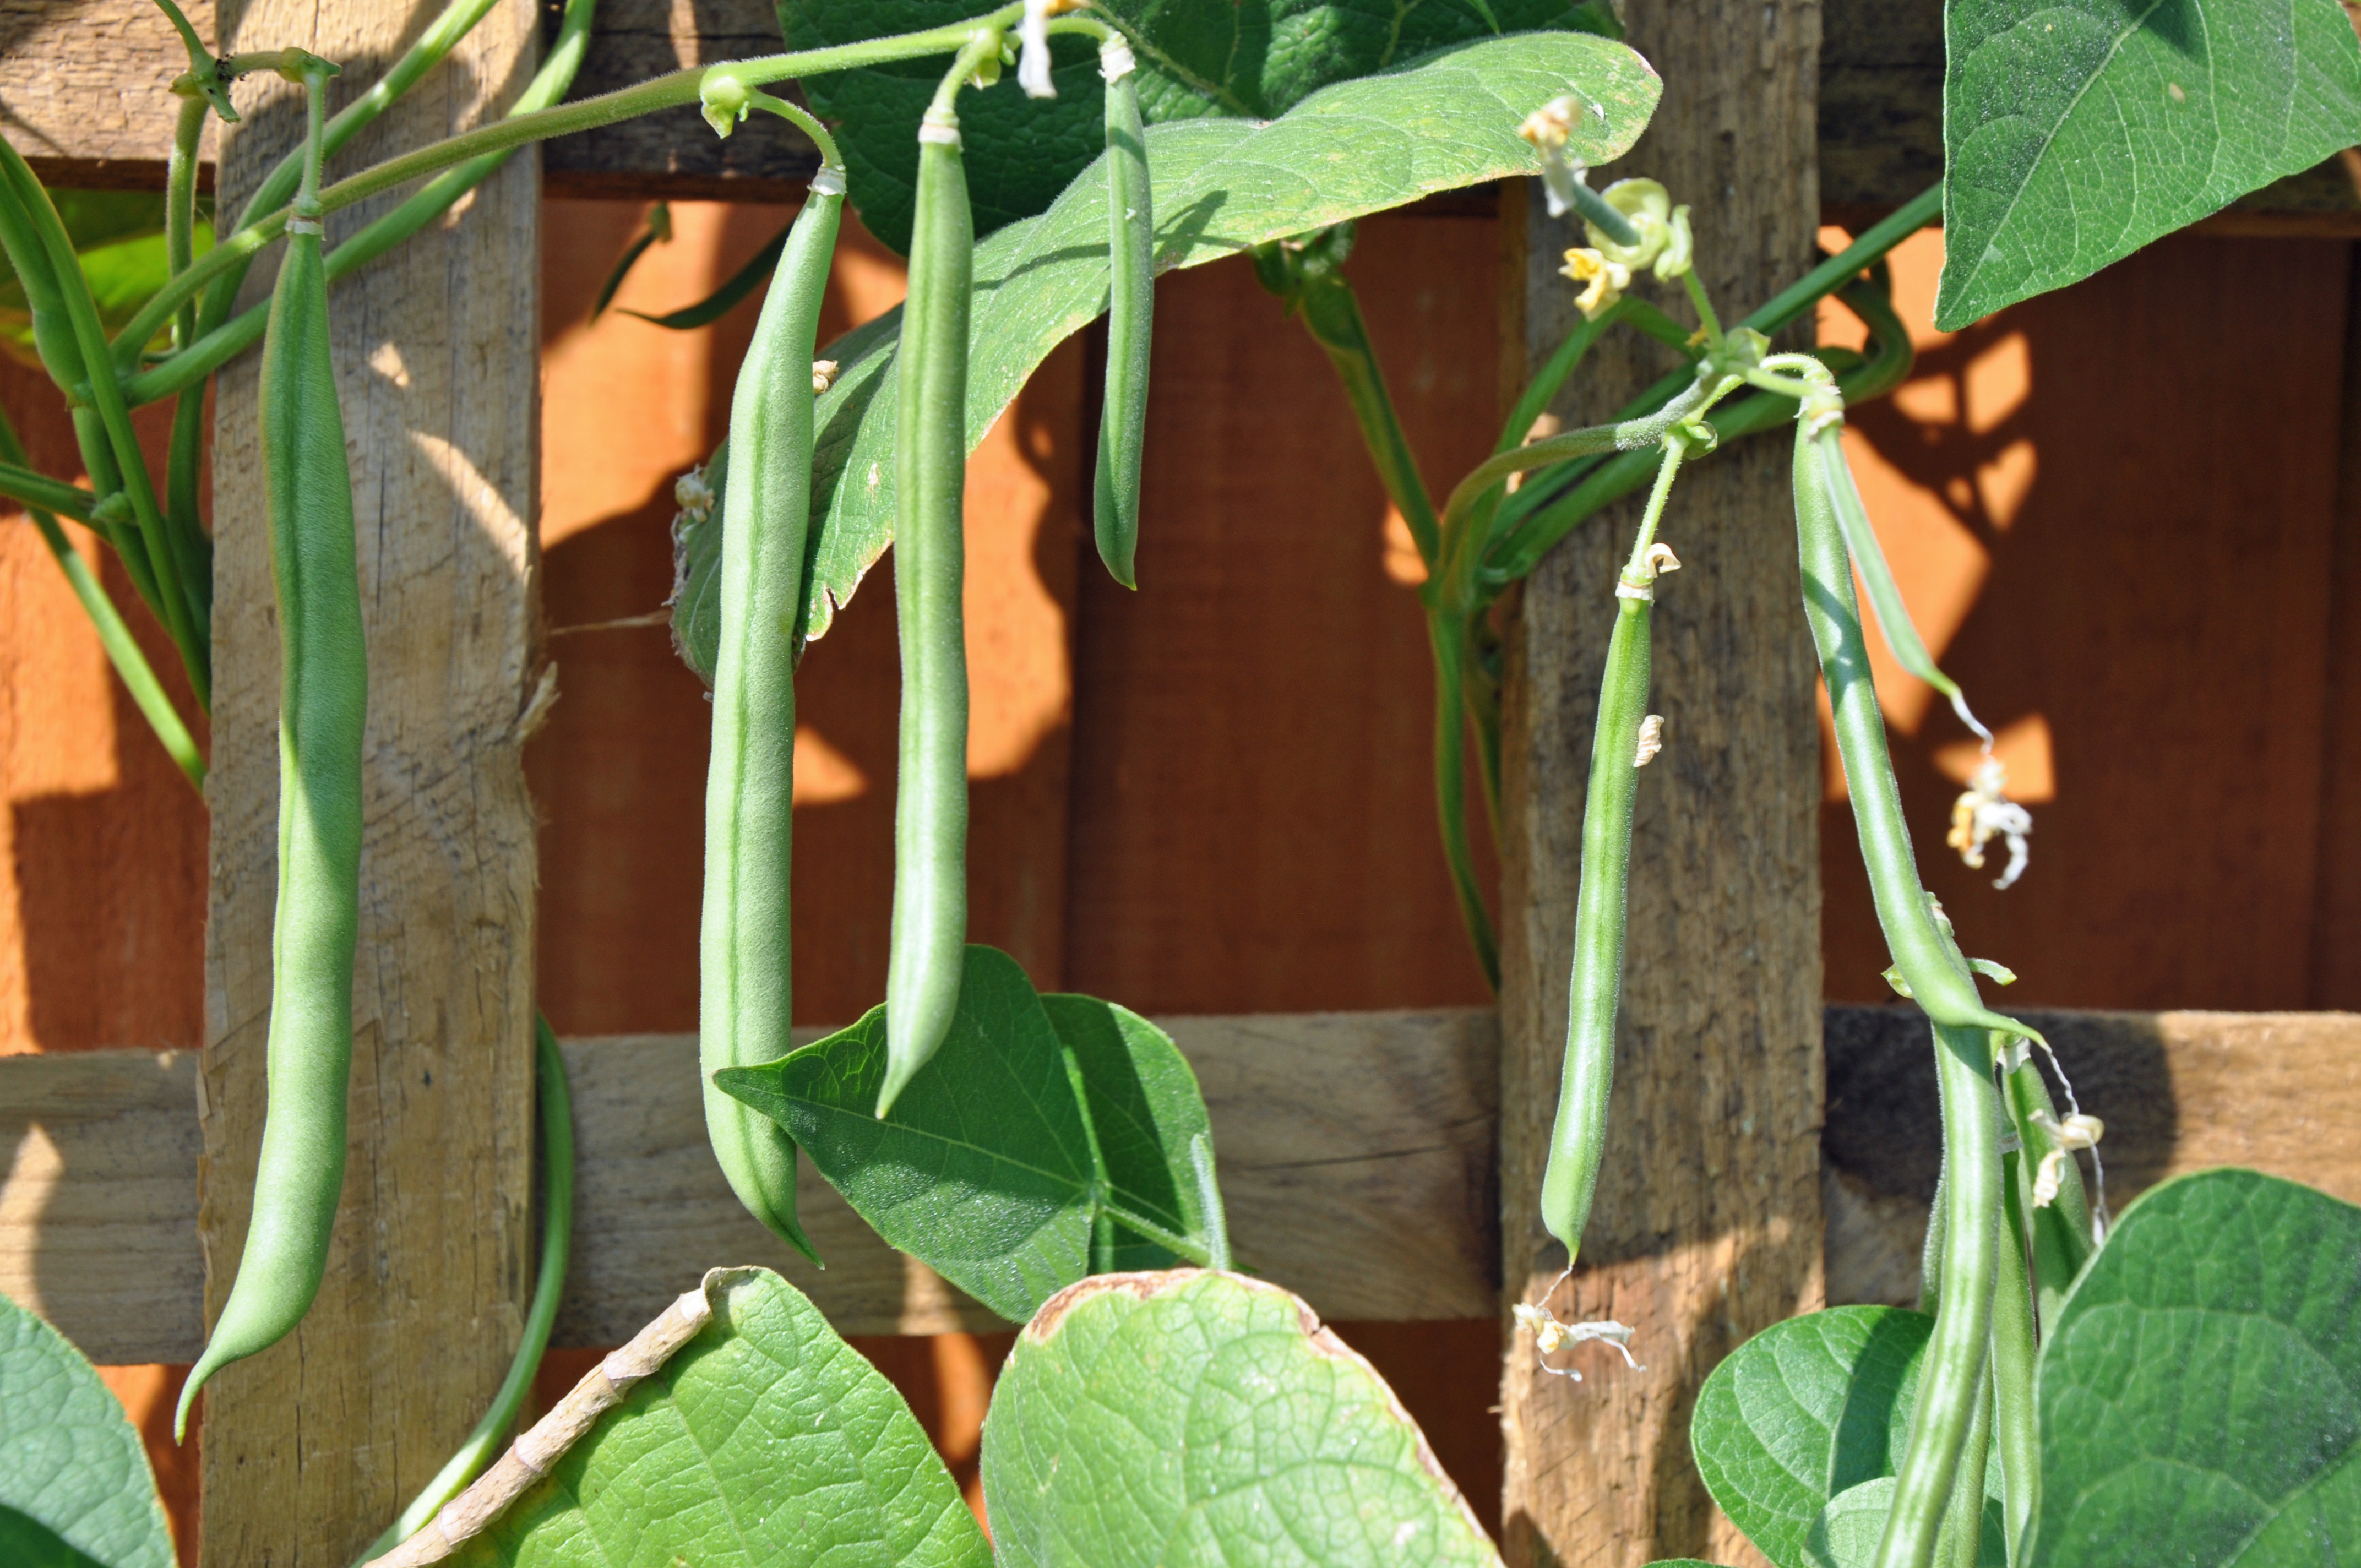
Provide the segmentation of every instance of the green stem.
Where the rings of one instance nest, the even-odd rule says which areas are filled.
[[[202,796],[207,767],[193,740],[113,601],[64,533],[53,513],[62,511],[86,522],[92,499],[87,492],[40,475],[25,466],[22,444],[4,411],[0,411],[0,493],[22,502],[96,631],[109,661],[159,742]]]
[[[1868,230],[1839,254],[1822,262],[1752,313],[1740,324],[1768,334],[1781,330],[1811,310],[1820,299],[1845,287],[1910,236],[1941,215],[1941,186],[1931,188]],[[1554,506],[1593,468],[1578,464],[1563,475],[1549,476],[1525,487],[1503,510],[1501,527],[1514,532],[1529,516]],[[1618,418],[1636,418],[1662,406],[1690,382],[1694,373],[1685,368],[1669,373],[1623,407]],[[1547,551],[1545,546],[1532,554],[1535,561]]]
[[[544,1164],[544,1202],[543,1246],[537,1278],[518,1349],[489,1408],[446,1464],[358,1561],[363,1564],[389,1552],[420,1530],[490,1464],[529,1392],[556,1318],[568,1266],[574,1203],[575,1152],[568,1083],[562,1052],[544,1016],[535,1014],[538,1102]]]
[[[46,192],[13,147],[0,140],[0,170],[45,252],[87,377],[82,385],[69,389],[70,398],[86,399],[104,428],[148,553],[162,620],[180,652],[200,706],[210,707],[209,629],[193,624],[194,600],[184,586],[119,384],[112,373],[108,346],[95,302],[64,225]]]
[[[1654,468],[1653,453],[1635,451],[1619,454],[1592,468],[1547,507],[1524,518],[1514,530],[1497,528],[1479,570],[1481,587],[1489,594],[1528,575],[1554,543],[1611,503],[1645,487]],[[1868,357],[1839,377],[1838,383],[1848,405],[1881,397],[1905,379],[1916,362],[1912,342],[1883,291],[1864,282],[1848,285],[1838,296],[1872,328],[1872,350]],[[1763,392],[1721,406],[1713,424],[1724,445],[1782,423],[1794,417],[1794,400],[1775,393]]]
[[[94,527],[90,511],[97,498],[85,489],[39,473],[17,460],[0,460],[0,495],[30,508],[38,508],[53,514],[62,514],[85,526]],[[11,433],[5,449],[14,453],[22,453]]]
[[[1939,1310],[1923,1364],[1918,1399],[1875,1568],[1929,1568],[1977,1415],[1992,1329],[2000,1237],[1998,1113],[1987,1031],[1937,1025],[1935,1035],[1944,1152],[1945,1218]]]
[[[451,51],[489,11],[496,0],[454,0],[382,77],[329,120],[324,129],[324,156],[332,157]],[[237,228],[243,229],[285,204],[299,181],[305,149],[291,148],[264,179],[239,215]],[[261,247],[257,243],[195,282],[197,287],[213,282],[200,313],[200,333],[210,331],[228,315],[252,255]],[[145,345],[184,299],[195,297],[193,287],[189,293],[152,300],[115,338],[118,364],[124,363],[123,345]],[[273,52],[231,58],[230,64],[254,70],[268,69],[279,53]]]
[[[209,626],[212,604],[212,549],[201,521],[200,474],[203,447],[203,396],[200,391],[181,396],[176,407],[169,448],[163,503],[167,532],[179,575],[191,592],[193,615]],[[168,275],[178,276],[192,264],[195,224],[195,185],[200,143],[211,100],[202,94],[184,98],[168,162],[165,236]],[[175,350],[185,349],[195,338],[198,313],[192,301],[174,314],[170,340]],[[114,345],[117,356],[128,351],[135,360],[143,345],[126,342]]]
[[[1719,352],[1723,346],[1725,334],[1701,278],[1693,266],[1680,275],[1684,287],[1699,316],[1708,352]]]
[[[1639,232],[1631,223],[1628,216],[1607,202],[1602,194],[1594,191],[1578,175],[1572,183],[1572,204],[1583,220],[1601,230],[1613,244],[1626,247],[1636,247],[1641,242]]]
[[[2028,1230],[2019,1179],[2028,1154],[2023,1151],[2003,1155],[2004,1227],[1999,1252],[1992,1334],[1991,1360],[1996,1436],[2004,1480],[2004,1517],[2008,1568],[2019,1568],[2040,1497],[2039,1438],[2033,1388],[2038,1337],[2026,1249]]]
[[[1621,317],[1643,334],[1674,348],[1691,361],[1701,357],[1703,351],[1696,341],[1697,334],[1658,307],[1634,296],[1626,296],[1609,310],[1620,311]]]
[[[1435,710],[1433,740],[1435,801],[1447,865],[1465,927],[1488,986],[1497,993],[1499,986],[1499,962],[1494,928],[1475,869],[1466,829],[1465,790],[1466,712],[1464,687],[1466,639],[1465,620],[1430,604],[1427,619],[1435,677]]]
[[[165,243],[168,274],[175,276],[186,270],[193,260],[194,204],[201,137],[210,106],[203,95],[183,98],[168,159],[165,216]],[[195,336],[196,313],[193,302],[185,303],[173,318],[173,348],[184,348]],[[129,345],[134,354],[144,345],[144,341]]]
[[[750,102],[798,128],[812,141],[821,156],[823,167],[843,172],[845,166],[837,142],[820,121],[792,102],[769,93],[754,93]]]
[[[389,189],[463,162],[557,137],[619,123],[663,109],[695,104],[708,67],[690,67],[608,93],[508,117],[399,156],[325,187],[319,194],[323,213],[335,213]],[[752,86],[961,50],[980,28],[997,29],[1013,23],[1023,13],[1020,2],[977,19],[882,39],[762,57],[731,63]],[[243,222],[198,263],[151,300],[126,332],[136,332],[149,317],[146,336],[198,291],[208,289],[280,236],[291,214],[283,207]],[[269,192],[267,185],[247,208],[253,212]]]
[[[1622,320],[1635,301],[1627,295],[1597,316],[1582,320],[1567,334],[1518,400],[1502,427],[1495,447],[1496,453],[1508,451],[1524,444],[1534,424],[1556,397],[1563,385],[1606,331],[1617,322]]]
[[[1301,320],[1337,372],[1373,464],[1389,496],[1403,518],[1418,551],[1430,572],[1435,569],[1440,532],[1432,499],[1409,444],[1353,290],[1341,276],[1331,274],[1308,282],[1295,296]]]
[[[497,170],[510,153],[481,158],[444,172],[391,211],[376,219],[325,255],[324,262],[326,280],[332,285],[386,253],[440,216],[463,194]],[[214,324],[186,349],[124,381],[126,400],[135,408],[192,388],[259,340],[267,323],[269,302],[263,300],[225,323]],[[597,0],[568,0],[560,30],[541,68],[511,110],[511,115],[533,112],[561,99],[576,76],[588,44]]]

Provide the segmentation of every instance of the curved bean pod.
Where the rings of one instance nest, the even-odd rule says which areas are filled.
[[[840,224],[844,187],[841,170],[823,167],[788,235],[734,390],[728,443],[733,460],[726,487],[711,754],[706,800],[706,860],[701,937],[700,1071],[707,1127],[715,1156],[741,1203],[764,1225],[818,1264],[818,1255],[796,1219],[796,1146],[775,1122],[718,1090],[712,1076],[721,1069],[761,1065],[788,1054],[793,1014],[791,886],[796,706],[795,644],[809,526],[815,395],[811,373],[818,325]]]
[[[898,751],[895,881],[887,987],[888,1061],[877,1107],[880,1117],[940,1046],[953,1018],[961,982],[967,910],[965,867],[968,692],[962,612],[965,414],[973,230],[956,118],[940,99],[922,124],[909,282],[899,352],[894,569],[903,683]]]
[[[361,764],[368,677],[357,563],[353,498],[330,339],[318,220],[297,220],[291,229],[273,301],[261,371],[261,432],[282,654],[277,897],[272,943],[273,985],[268,1039],[268,1108],[249,1225],[232,1292],[181,1396],[177,1434],[199,1389],[219,1366],[266,1349],[296,1327],[320,1287],[345,1171],[358,866],[362,832]],[[316,79],[309,82],[315,150],[324,93]]]
[[[1094,483],[1094,535],[1101,558],[1118,584],[1137,588],[1135,565],[1149,368],[1154,291],[1153,262],[1154,215],[1134,56],[1119,38],[1102,46],[1110,231],[1110,297],[1104,392]]]
[[[1998,1029],[2020,1038],[2040,1039],[2037,1030],[1983,1006],[1969,970],[1953,961],[1916,867],[1862,636],[1852,568],[1839,512],[1837,471],[1850,480],[1840,444],[1841,407],[1827,368],[1804,356],[1782,356],[1777,368],[1795,370],[1823,394],[1800,405],[1792,475],[1806,613],[1829,692],[1839,750],[1881,929],[1913,998],[1937,1024],[1956,1028]]]

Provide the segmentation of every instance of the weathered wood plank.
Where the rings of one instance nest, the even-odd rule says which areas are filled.
[[[0,1057],[0,1148],[8,1151],[0,1189],[0,1293],[55,1322],[92,1360],[106,1365],[193,1361],[202,1344],[203,1255],[197,1234],[197,1179],[203,1142],[196,1111],[196,1053],[122,1050]]]
[[[1822,1216],[1812,1135],[1821,1112],[1817,820],[1821,786],[1810,644],[1800,610],[1785,449],[1769,440],[1727,451],[1683,477],[1660,532],[1686,565],[1655,603],[1652,710],[1665,716],[1666,747],[1639,784],[1611,1132],[1578,1270],[1561,1287],[1567,1251],[1540,1225],[1538,1201],[1563,1062],[1584,803],[1617,575],[1641,511],[1635,496],[1570,535],[1525,582],[1510,628],[1503,708],[1502,1254],[1509,1301],[1547,1301],[1564,1321],[1613,1319],[1635,1327],[1651,1376],[1574,1381],[1540,1373],[1524,1340],[1505,1363],[1503,1552],[1512,1568],[1619,1568],[1676,1556],[1749,1563],[1745,1542],[1714,1508],[1688,1458],[1687,1415],[1707,1373],[1752,1332],[1822,1303]],[[1624,167],[1694,201],[1698,276],[1732,316],[1800,272],[1815,254],[1814,70],[1821,21],[1817,0],[1675,5],[1639,0],[1621,7],[1630,40],[1664,75],[1664,104]],[[1510,352],[1537,366],[1580,320],[1558,265],[1576,225],[1546,218],[1536,199],[1510,234],[1525,247],[1524,319]],[[1661,346],[1621,337],[1595,347],[1565,415],[1569,425],[1600,422],[1666,367]]]
[[[205,1393],[203,1563],[345,1563],[441,1464],[504,1374],[531,1287],[534,827],[519,755],[535,683],[538,159],[526,155],[477,189],[467,222],[430,230],[335,295],[331,330],[356,494],[369,684],[348,1168],[324,1284],[304,1323],[282,1344],[219,1373]],[[216,400],[214,708],[203,1201],[208,1315],[220,1310],[243,1243],[261,1127],[274,885],[280,663],[260,469],[256,356],[224,372]],[[531,73],[537,37],[532,0],[501,0],[441,71],[360,137],[357,156],[373,157],[492,115]],[[302,0],[257,0],[237,21],[234,40],[301,45],[347,62],[389,60],[422,18],[405,0],[316,7]],[[300,99],[286,84],[253,79],[254,105],[224,137],[224,193],[236,201],[301,137]],[[332,244],[390,204],[384,198],[330,218]],[[342,90],[358,92],[370,72],[348,63]],[[430,1344],[435,1375],[418,1375]]]
[[[1235,1239],[1246,1260],[1342,1321],[1416,1321],[1492,1316],[1497,1266],[1489,1249],[1498,1043],[1488,1011],[1165,1019],[1196,1070],[1211,1108]],[[196,1238],[196,1060],[192,1054],[111,1051],[0,1058],[0,1291],[42,1313],[100,1363],[188,1362],[199,1348],[200,1256]],[[679,1287],[716,1262],[762,1262],[791,1273],[844,1332],[924,1333],[996,1321],[884,1246],[816,1177],[804,1187],[803,1213],[831,1266],[812,1272],[743,1217],[709,1160],[693,1084],[693,1038],[642,1035],[567,1041],[579,1145],[579,1237],[556,1343],[607,1347],[629,1336]],[[2085,1104],[2106,1118],[2109,1196],[2117,1211],[2153,1182],[2214,1164],[2247,1164],[2361,1202],[2361,1015],[2039,1013],[2027,1015],[2058,1044]],[[1822,1162],[1830,1202],[1827,1261],[1831,1301],[1910,1301],[1933,1177],[1934,1091],[1923,1025],[1906,1008],[1828,1008],[1829,1095]]]
[[[2020,1015],[2048,1037],[2084,1108],[2107,1123],[2100,1148],[2108,1201],[2116,1213],[2136,1195],[2169,1178],[2213,1167],[2243,1166],[2304,1182],[2352,1201],[2361,1201],[2361,1018],[2354,1014],[2104,1013],[2027,1011]],[[1926,1025],[1914,1008],[1830,1007],[1826,1033],[1828,1112],[1822,1144],[1828,1218],[1829,1300],[1912,1304],[1917,1293],[1919,1255],[1940,1158],[1933,1059]]]
[[[0,130],[51,180],[74,185],[160,187],[172,116],[162,91],[186,65],[181,45],[149,0],[0,0]],[[1934,182],[1941,170],[1942,7],[1938,0],[1825,0],[1818,119],[1824,202],[1839,206],[1891,208]],[[778,119],[756,116],[724,142],[686,108],[551,142],[544,160],[551,192],[577,196],[793,199],[817,163],[810,144]],[[603,0],[574,96],[601,93],[686,66],[778,51],[783,46],[769,0]],[[2327,164],[2246,198],[2216,223],[2227,233],[2361,233],[2361,195],[2342,164]],[[212,0],[192,0],[183,7],[203,37],[214,37]]]

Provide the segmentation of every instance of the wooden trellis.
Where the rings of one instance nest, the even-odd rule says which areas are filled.
[[[537,216],[542,189],[621,198],[796,195],[809,150],[767,119],[719,142],[686,109],[527,152],[478,192],[462,224],[433,230],[339,289],[334,309],[362,509],[373,682],[354,1148],[329,1289],[290,1346],[224,1372],[207,1395],[204,1553],[214,1564],[343,1563],[440,1462],[499,1380],[530,1288],[533,837],[519,756],[543,695],[535,530]],[[1696,502],[1729,524],[1665,603],[1664,674],[1692,691],[1784,694],[1784,705],[1696,709],[1640,829],[1650,854],[1709,874],[1634,894],[1632,1038],[1617,1147],[1651,1149],[1652,1183],[1611,1162],[1602,1212],[1620,1216],[1579,1285],[1587,1308],[1639,1324],[1664,1375],[1657,1382],[1538,1388],[1512,1365],[1506,1393],[1510,1561],[1600,1564],[1737,1551],[1675,1455],[1697,1379],[1744,1334],[1834,1291],[1861,1299],[1907,1288],[1912,1195],[1871,1157],[1823,1162],[1811,679],[1780,528],[1738,526],[1784,512],[1784,460],[1765,447],[1700,472]],[[1208,1081],[1240,1245],[1334,1317],[1401,1320],[1490,1315],[1555,1272],[1529,1220],[1559,1035],[1574,860],[1609,530],[1592,530],[1528,584],[1515,626],[1508,730],[1506,1040],[1481,1014],[1180,1021],[1173,1028]],[[259,1124],[278,673],[253,466],[251,362],[221,381],[207,1037],[202,1063],[135,1052],[0,1061],[0,1129],[17,1150],[0,1204],[0,1287],[40,1307],[102,1360],[188,1360],[237,1253]],[[1668,97],[1640,157],[1679,189],[1719,192],[1699,231],[1723,295],[1759,299],[1808,261],[1815,210],[1893,207],[1939,172],[1940,9],[1924,0],[1775,0],[1769,6],[1630,0],[1631,39],[1664,71]],[[753,1260],[786,1266],[848,1331],[925,1332],[978,1321],[973,1308],[878,1245],[814,1182],[813,1225],[838,1267],[813,1277],[741,1220],[703,1154],[679,1037],[576,1043],[586,1157],[582,1237],[560,1342],[614,1343],[706,1264]],[[2235,1158],[2361,1197],[2352,1019],[2174,1015],[2088,1024],[2134,1090],[2185,1108],[2174,1125],[2109,1147],[2145,1178]],[[147,0],[37,0],[0,22],[0,129],[59,184],[159,185],[179,43]],[[778,46],[766,0],[608,0],[577,93]],[[509,0],[356,151],[407,146],[496,113],[533,71],[542,18],[530,0]],[[192,17],[225,48],[299,43],[347,63],[346,92],[363,86],[423,15],[387,0],[306,7],[265,1]],[[2350,180],[2289,181],[2213,223],[2225,231],[2361,234]],[[1509,192],[1507,229],[1526,279],[1507,367],[1563,330],[1550,225]],[[294,118],[263,106],[214,145],[220,192],[231,205],[294,139]],[[1904,1085],[1829,1105],[1831,1147],[1876,1148],[1878,1117],[1907,1114]],[[1607,365],[1592,390],[1611,405],[1635,370]]]

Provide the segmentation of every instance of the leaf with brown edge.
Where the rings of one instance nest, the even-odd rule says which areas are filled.
[[[1414,1422],[1377,1372],[1289,1291],[1234,1274],[1184,1269],[1093,1277],[1051,1297],[1020,1335],[995,1389],[984,1431],[983,1477],[1000,1568],[1085,1562],[1096,1568],[1247,1568],[1251,1565],[1496,1564],[1500,1559]]]

